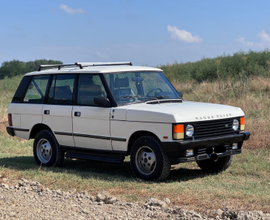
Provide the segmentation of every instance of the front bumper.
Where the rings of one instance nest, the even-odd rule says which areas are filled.
[[[201,160],[210,159],[214,153],[218,157],[236,154],[240,154],[241,152],[242,145],[244,141],[249,139],[251,133],[247,132],[236,134],[223,136],[206,138],[197,140],[188,140],[168,142],[162,142],[163,148],[170,159],[172,164],[184,162],[197,161]],[[186,149],[193,149],[194,155],[190,156],[186,156]],[[237,143],[237,148],[233,148],[232,145],[233,143]]]

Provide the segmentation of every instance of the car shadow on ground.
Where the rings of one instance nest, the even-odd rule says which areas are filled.
[[[50,171],[56,173],[65,173],[73,175],[80,176],[85,179],[86,178],[93,178],[101,180],[120,181],[136,181],[143,181],[133,176],[129,161],[125,161],[120,164],[109,163],[94,161],[87,160],[65,159],[62,167],[50,167],[38,166],[32,156],[20,156],[16,157],[0,158],[0,167],[3,167],[19,171],[34,170],[38,170],[42,172]],[[179,168],[172,168],[170,174],[165,182],[179,182],[188,181],[193,179],[202,178],[209,175],[203,172],[199,169]]]

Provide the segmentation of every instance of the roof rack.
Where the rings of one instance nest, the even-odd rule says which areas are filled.
[[[130,62],[112,62],[110,63],[94,63],[93,66],[108,66],[123,65],[128,65],[132,66],[132,63]]]
[[[83,67],[81,65],[81,64],[76,63],[74,64],[60,64],[44,65],[39,65],[38,71],[41,71],[42,69],[57,68],[58,68],[59,71],[62,67],[74,66],[79,67],[81,68],[79,69],[83,69]]]
[[[38,71],[41,71],[42,69],[57,68],[59,70],[64,67],[69,67],[73,66],[78,67],[81,69],[83,69],[83,67],[94,66],[109,66],[124,65],[128,65],[132,66],[132,63],[130,62],[94,62],[88,63],[90,62],[85,62],[77,63],[77,62],[73,64],[61,64],[43,65],[39,65]]]

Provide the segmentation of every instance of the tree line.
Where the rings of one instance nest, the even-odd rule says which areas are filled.
[[[62,64],[62,61],[52,60],[40,59],[42,60],[38,60],[26,62],[15,60],[3,62],[0,68],[0,79],[2,79],[6,77],[13,77],[13,76],[25,74],[25,73],[34,71],[38,70],[39,65],[50,64]]]

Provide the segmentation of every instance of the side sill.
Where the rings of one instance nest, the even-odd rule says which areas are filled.
[[[115,155],[121,155],[125,156],[126,155],[126,151],[122,151],[106,150],[100,150],[84,148],[75,147],[60,145],[59,147],[63,150],[67,152],[77,152],[89,154],[94,153],[104,154]]]
[[[116,151],[100,150],[96,150],[83,148],[79,148],[66,146],[60,146],[61,149],[67,152],[65,156],[68,158],[76,158],[86,160],[90,160],[106,162],[113,163],[123,163],[125,156],[126,151]]]

